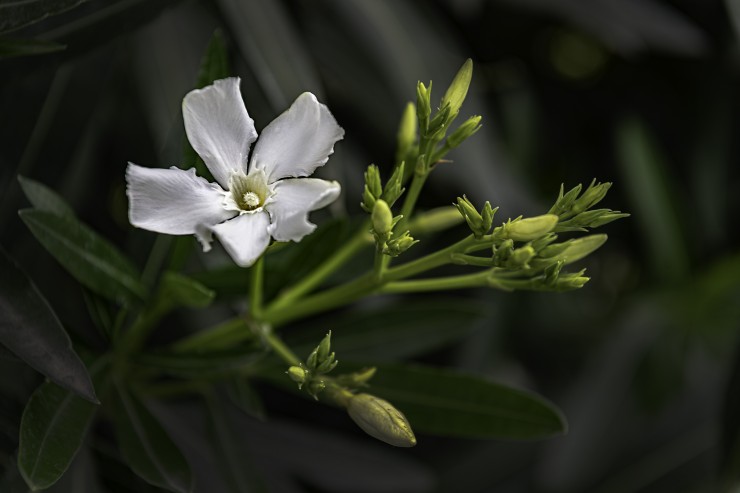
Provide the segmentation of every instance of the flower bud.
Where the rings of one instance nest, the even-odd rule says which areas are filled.
[[[395,257],[401,254],[407,250],[412,246],[419,242],[409,235],[409,231],[407,231],[398,237],[388,241],[386,246],[383,251],[383,253],[392,257]]]
[[[299,384],[299,387],[305,383],[308,377],[308,373],[305,369],[298,366],[291,366],[286,372],[291,379],[295,382]]]
[[[331,346],[331,331],[329,331],[317,347],[317,354],[318,362],[320,363],[326,360],[330,350]]]
[[[357,425],[367,433],[375,438],[397,447],[411,447],[416,445],[416,439],[409,423],[405,416],[391,404],[384,400],[369,394],[361,393],[353,396],[349,401],[347,408],[348,414]]]
[[[422,82],[418,82],[417,87],[416,111],[419,124],[422,132],[426,133],[428,129],[431,112],[431,104],[430,99],[431,95],[432,83],[430,82],[428,89]]]
[[[405,163],[401,162],[395,169],[387,183],[381,197],[391,208],[398,198],[402,195],[405,190],[403,186],[403,181],[405,170]]]
[[[451,149],[459,146],[467,139],[476,133],[481,127],[480,122],[482,117],[478,116],[472,116],[448,136],[446,142],[447,147]]]
[[[529,245],[516,249],[512,252],[507,262],[507,267],[517,267],[515,268],[524,267],[528,267],[528,262],[534,257],[536,253],[533,247]]]
[[[589,255],[602,246],[607,240],[607,234],[596,234],[574,239],[563,243],[550,245],[539,252],[540,257],[547,258],[553,260],[563,260],[567,264],[575,262]]]
[[[600,183],[596,184],[596,180],[594,179],[582,196],[576,199],[572,207],[572,212],[577,214],[586,210],[594,206],[604,198],[612,184],[608,182],[606,183]]]
[[[441,108],[449,104],[450,114],[453,119],[459,111],[467,94],[472,77],[473,65],[471,59],[467,59],[457,73],[441,101]]]
[[[376,201],[376,202],[371,215],[372,225],[377,236],[387,238],[391,233],[393,225],[393,216],[389,206],[384,200],[380,199]]]
[[[566,193],[564,193],[564,186],[561,184],[559,195],[555,203],[548,213],[557,215],[559,216],[566,213],[569,213],[576,198],[582,189],[581,183]]]
[[[382,188],[380,175],[377,166],[373,164],[371,164],[364,173],[365,181],[363,196],[363,200],[361,204],[362,208],[367,212],[372,212],[376,200],[382,195]]]
[[[513,240],[509,239],[502,241],[499,246],[493,245],[493,261],[494,265],[498,267],[502,267],[506,265],[506,263],[513,253],[514,250],[513,245]]]
[[[537,239],[552,231],[558,223],[558,216],[551,214],[547,214],[539,216],[512,221],[504,224],[503,231],[505,236],[515,241],[528,241]]]
[[[397,146],[396,163],[402,162],[411,149],[416,139],[417,131],[417,119],[416,110],[414,104],[409,102],[406,107],[402,116],[397,135]]]
[[[316,369],[317,374],[325,374],[330,372],[338,365],[338,361],[335,358],[335,354],[333,351],[325,360],[321,361],[319,365]]]

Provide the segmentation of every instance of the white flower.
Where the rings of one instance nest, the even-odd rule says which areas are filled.
[[[207,252],[214,234],[239,266],[251,266],[268,247],[271,237],[278,241],[299,241],[317,227],[308,221],[308,212],[324,207],[334,201],[341,191],[338,182],[305,177],[310,175],[327,161],[335,142],[343,138],[344,132],[325,105],[319,103],[312,93],[302,93],[288,109],[265,128],[247,164],[250,146],[257,138],[257,133],[244,105],[239,88],[239,78],[226,78],[202,89],[189,92],[183,100],[183,112],[186,134],[192,146],[201,157],[217,182],[211,183],[195,174],[195,169],[150,169],[129,163],[126,174],[130,221],[134,226],[156,232],[175,235],[195,234]]]

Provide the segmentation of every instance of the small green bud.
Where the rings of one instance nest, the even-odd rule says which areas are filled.
[[[399,163],[403,161],[413,146],[416,139],[417,131],[417,120],[416,109],[413,103],[409,102],[406,106],[403,113],[399,127],[397,137],[397,146],[396,163]]]
[[[461,197],[463,198],[458,197],[456,207],[467,223],[473,233],[476,237],[480,237],[486,234],[490,229],[491,223],[488,223],[476,209],[466,196]],[[489,215],[492,223],[493,215],[493,211],[490,207],[490,203],[487,203],[487,207],[485,205],[483,213]]]
[[[565,265],[565,261],[557,261],[546,268],[544,272],[544,281],[546,285],[551,287],[555,287],[559,276],[563,266]]]
[[[379,238],[387,238],[391,233],[393,225],[393,216],[389,206],[384,200],[380,199],[376,201],[376,202],[371,214],[371,218],[374,231]]]
[[[467,139],[476,133],[481,127],[480,122],[482,117],[478,116],[473,116],[467,120],[447,137],[446,146],[450,149],[456,148],[460,145]]]
[[[484,230],[484,234],[488,232],[492,225],[494,216],[499,207],[493,209],[489,201],[486,201],[483,208],[481,212],[482,224],[482,229]]]
[[[414,168],[414,173],[418,175],[424,175],[428,174],[430,170],[430,166],[426,162],[426,154],[422,154],[417,157],[416,164]]]
[[[551,232],[533,241],[531,244],[534,249],[539,252],[546,247],[553,243],[558,237],[556,234]]]
[[[327,359],[331,346],[331,330],[325,336],[317,347],[317,352],[318,360],[320,363]]]
[[[467,59],[457,73],[442,99],[441,106],[449,105],[451,115],[453,119],[459,111],[464,101],[467,94],[472,77],[473,64],[471,59]]]
[[[307,380],[310,374],[305,369],[298,366],[291,366],[286,372],[291,379],[299,385],[299,389]]]
[[[318,348],[317,346],[310,354],[306,361],[306,366],[307,366],[309,370],[315,370],[318,365]]]
[[[588,224],[589,227],[594,228],[602,226],[616,220],[623,218],[629,217],[631,215],[628,213],[622,213],[619,211],[610,211],[599,216]]]
[[[331,372],[338,365],[338,361],[335,360],[335,353],[332,352],[327,358],[320,363],[316,370],[317,373],[321,374],[325,374]]]
[[[508,260],[512,255],[514,250],[513,245],[513,240],[508,239],[501,242],[498,246],[494,245],[493,248],[493,262],[495,266],[500,267],[505,266]]]
[[[553,214],[546,214],[544,215],[507,222],[503,226],[503,234],[508,238],[518,241],[527,241],[534,240],[543,236],[552,231],[558,223],[559,217]]]
[[[582,189],[582,185],[580,184],[575,187],[564,194],[564,186],[562,183],[561,186],[558,198],[553,206],[548,213],[560,216],[569,213],[577,196],[579,195]]]
[[[429,124],[429,120],[431,113],[431,104],[430,99],[431,95],[432,83],[430,80],[429,89],[421,82],[417,82],[417,90],[416,111],[419,124],[422,133],[426,134]]]
[[[403,182],[405,167],[405,163],[401,162],[395,169],[387,183],[381,197],[388,205],[390,207],[392,207],[398,198],[402,195],[405,190],[403,186]]]
[[[507,262],[507,267],[522,267],[527,268],[529,262],[536,254],[536,253],[533,247],[529,245],[513,250]]]
[[[396,257],[404,252],[419,241],[409,235],[409,231],[406,231],[401,235],[388,241],[386,247],[384,248],[383,253],[392,257]]]
[[[540,257],[556,260],[562,260],[569,264],[577,261],[589,255],[599,248],[606,242],[608,238],[606,234],[596,234],[575,239],[559,244],[550,245],[539,252]]]
[[[322,392],[322,391],[326,389],[326,383],[322,380],[317,379],[313,379],[308,383],[307,388],[308,393],[318,400],[318,394]]]
[[[577,214],[586,210],[592,207],[602,200],[603,200],[612,184],[608,182],[606,183],[596,183],[596,180],[594,179],[582,196],[576,199],[571,209],[573,213]]]
[[[555,284],[555,289],[558,291],[567,291],[582,288],[591,278],[583,276],[585,268],[577,273],[560,274]]]
[[[363,195],[363,200],[360,206],[367,212],[372,212],[376,200],[381,197],[382,193],[381,177],[377,165],[371,164],[364,173],[365,183]]]
[[[429,123],[427,133],[428,138],[436,142],[440,141],[444,136],[451,120],[450,115],[450,109],[449,105],[445,105],[434,116]]]
[[[416,445],[416,438],[406,417],[389,402],[369,394],[361,393],[353,396],[349,401],[347,408],[348,414],[357,425],[367,433],[375,438],[394,446],[401,447],[411,447]]]

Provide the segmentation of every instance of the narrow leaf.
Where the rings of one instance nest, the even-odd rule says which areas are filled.
[[[59,261],[66,270],[81,283],[102,296],[117,301],[132,302],[145,296],[146,290],[139,280],[139,276],[134,266],[119,250],[84,224],[72,218],[59,216],[43,210],[24,209],[18,213],[40,243]]]
[[[360,310],[332,321],[332,349],[340,360],[369,361],[391,361],[424,354],[443,346],[470,333],[473,322],[485,314],[485,306],[478,302],[445,298],[432,301],[411,302],[368,310]],[[316,334],[312,331],[295,351],[299,354],[308,354],[315,345]]]
[[[563,415],[548,401],[532,393],[493,383],[479,377],[432,367],[397,365],[381,365],[365,391],[389,401],[406,415],[416,432],[447,436],[477,438],[540,439],[564,433],[567,426]]]
[[[174,272],[169,271],[164,273],[161,283],[161,296],[166,299],[173,305],[177,305],[189,307],[200,308],[208,306],[213,300],[215,296],[215,292],[196,281],[184,275]]]
[[[57,215],[71,218],[75,217],[73,210],[67,202],[59,195],[54,191],[45,185],[34,180],[20,176],[18,176],[19,183],[26,197],[36,209],[53,213]]]
[[[189,467],[183,455],[157,420],[135,396],[123,388],[116,388],[112,395],[110,408],[113,414],[118,442],[124,457],[134,472],[150,484],[179,493],[191,492],[193,488],[193,478]]]
[[[25,408],[21,422],[18,458],[18,466],[27,484],[34,490],[46,489],[55,483],[65,472],[78,452],[97,409],[96,405],[51,382],[45,382],[34,392]],[[99,373],[105,365],[101,362],[93,369],[93,373]]]
[[[70,339],[51,307],[32,282],[4,250],[0,247],[0,335],[0,342],[21,359],[59,385],[74,392],[93,402],[97,402],[94,389],[86,368],[72,347]]]
[[[66,49],[66,45],[54,42],[37,39],[0,39],[0,59],[4,59],[25,56],[46,54],[60,51]]]
[[[0,3],[0,33],[9,32],[40,21],[52,15],[58,14],[77,6],[87,0],[25,0],[21,1],[8,1]]]

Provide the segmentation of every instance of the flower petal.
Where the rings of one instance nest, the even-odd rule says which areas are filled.
[[[210,247],[211,233],[208,228],[234,216],[235,212],[225,210],[222,204],[224,192],[218,185],[211,183],[195,174],[195,169],[183,170],[177,168],[163,169],[146,168],[130,163],[126,169],[127,193],[129,200],[129,219],[132,225],[155,232],[175,235],[196,234],[206,252]]]
[[[313,232],[317,226],[308,221],[308,213],[326,206],[335,200],[339,196],[341,188],[338,182],[311,178],[302,178],[298,179],[287,179],[279,181],[272,186],[274,194],[271,200],[265,207],[271,215],[272,223],[269,228],[270,233],[277,241],[300,241],[304,236]]]
[[[189,141],[193,148],[201,157],[215,178],[222,187],[227,188],[229,176],[236,171],[247,172],[246,165],[250,145],[258,137],[253,121],[248,114],[239,90],[240,78],[229,78],[215,81],[212,85],[188,93],[183,100],[183,114],[186,133]]]
[[[268,230],[270,220],[268,214],[264,211],[244,214],[223,223],[216,225],[211,228],[234,261],[240,266],[245,267],[251,266],[260,256],[269,245],[270,237]]]
[[[344,131],[338,124],[326,106],[318,102],[312,93],[302,93],[287,111],[281,114],[266,127],[255,147],[249,169],[262,169],[268,177],[268,184],[285,177],[301,177],[311,175],[316,168],[325,164],[333,150],[334,143],[344,137]]]

